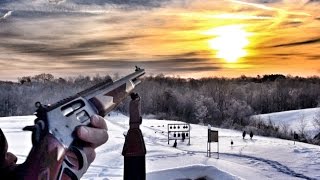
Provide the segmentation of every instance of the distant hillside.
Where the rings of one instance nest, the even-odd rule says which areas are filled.
[[[268,123],[272,122],[275,125],[281,127],[279,128],[287,127],[289,131],[297,131],[295,132],[300,133],[303,131],[308,136],[314,137],[316,134],[320,133],[320,127],[319,127],[314,123],[314,119],[316,118],[320,118],[320,108],[308,108],[310,109],[295,110],[287,111],[272,113],[257,115],[251,117],[256,120],[260,120],[268,124]]]

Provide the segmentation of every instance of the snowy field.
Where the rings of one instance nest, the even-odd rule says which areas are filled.
[[[144,119],[141,128],[144,135],[147,151],[146,160],[147,180],[180,180],[195,179],[201,177],[205,177],[210,180],[215,179],[260,179],[284,180],[291,179],[320,179],[320,146],[311,145],[297,142],[296,145],[291,141],[255,136],[251,139],[247,136],[243,141],[242,136],[242,132],[224,129],[212,128],[219,131],[219,143],[220,155],[218,160],[216,153],[212,153],[211,159],[206,156],[207,127],[191,124],[191,145],[187,145],[187,142],[178,141],[177,149],[172,147],[173,141],[168,146],[167,137],[167,124],[180,122],[172,121]],[[82,179],[97,179],[101,180],[116,179],[122,179],[123,171],[123,158],[121,154],[124,141],[123,133],[128,130],[128,117],[113,113],[111,116],[106,118],[110,137],[108,142],[97,149],[97,157],[88,170]],[[9,145],[9,150],[18,156],[20,163],[23,162],[31,147],[31,132],[22,132],[22,128],[33,123],[34,116],[26,116],[24,117],[8,117],[0,118],[0,125],[8,139]],[[216,151],[216,144],[212,142],[212,150]],[[232,139],[234,143],[232,147],[230,143]]]
[[[301,127],[304,126],[306,134],[310,136],[311,137],[313,137],[319,133],[316,129],[314,125],[314,120],[315,116],[320,116],[320,108],[309,108],[311,109],[295,110],[287,111],[274,113],[264,114],[254,116],[252,117],[258,120],[261,120],[267,123],[270,121],[276,125],[282,127],[280,126],[285,126],[289,128],[289,129],[293,131],[299,132],[301,131]]]

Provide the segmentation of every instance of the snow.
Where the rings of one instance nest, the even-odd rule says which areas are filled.
[[[314,117],[318,114],[320,114],[320,108],[308,108],[310,109],[295,110],[280,112],[274,113],[264,114],[253,116],[252,117],[256,119],[259,119],[267,123],[269,122],[269,120],[276,125],[279,126],[283,125],[288,127],[290,130],[298,132],[301,130],[301,125],[305,125],[305,130],[306,134],[311,136],[312,137],[319,133],[316,129],[313,122],[314,121]]]
[[[144,137],[147,150],[146,161],[147,180],[180,180],[193,179],[204,177],[209,180],[214,179],[279,179],[320,179],[320,146],[313,145],[297,142],[295,144],[291,141],[258,136],[253,136],[252,141],[248,136],[242,140],[242,132],[232,130],[216,128],[212,127],[212,130],[219,130],[219,160],[216,153],[212,153],[210,158],[206,156],[207,136],[207,126],[191,124],[191,145],[187,145],[187,141],[185,142],[178,141],[177,149],[172,147],[173,141],[168,145],[167,138],[167,124],[174,123],[183,123],[175,121],[150,119],[144,119],[141,127]],[[111,116],[107,116],[106,119],[108,125],[109,141],[96,149],[97,156],[82,179],[105,179],[122,179],[123,173],[123,158],[121,154],[124,141],[123,133],[128,130],[128,117],[113,112]],[[19,163],[23,162],[31,147],[31,132],[24,132],[21,130],[24,126],[33,124],[34,116],[25,116],[23,117],[8,117],[0,118],[0,126],[3,130],[9,142],[9,150],[18,156]],[[211,143],[212,151],[217,151],[217,143]],[[234,143],[232,147],[230,143],[232,139]]]

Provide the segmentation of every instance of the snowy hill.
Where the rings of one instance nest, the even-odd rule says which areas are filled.
[[[173,141],[168,146],[167,137],[167,124],[172,123],[180,123],[175,121],[144,119],[141,128],[144,135],[147,151],[146,160],[147,180],[160,180],[195,179],[201,177],[206,177],[206,179],[316,179],[320,179],[320,147],[313,145],[301,143],[297,143],[294,145],[292,141],[256,136],[251,140],[247,137],[242,140],[242,133],[238,131],[214,128],[213,129],[219,131],[219,140],[220,158],[217,160],[217,154],[213,153],[211,158],[206,156],[207,127],[199,125],[191,124],[191,145],[187,145],[187,142],[178,141],[177,149],[172,147]],[[123,132],[127,131],[128,127],[128,117],[122,115],[112,114],[107,120],[110,138],[108,142],[97,149],[97,157],[88,170],[82,179],[122,179],[123,169],[123,158],[121,154],[124,141]],[[20,128],[33,123],[34,116],[27,116],[25,117],[10,117],[0,118],[0,125],[8,139],[9,145],[9,150],[18,156],[19,162],[23,162],[31,147],[30,132],[22,132]],[[212,151],[216,151],[216,144],[212,143]],[[232,138],[234,145],[229,145]]]
[[[301,126],[305,126],[305,132],[312,137],[319,133],[316,129],[314,125],[313,120],[315,116],[320,115],[320,108],[309,108],[311,109],[294,110],[274,113],[264,114],[253,116],[253,118],[257,120],[261,120],[267,123],[270,121],[276,125],[279,126],[287,126],[290,130],[298,132],[301,131]]]

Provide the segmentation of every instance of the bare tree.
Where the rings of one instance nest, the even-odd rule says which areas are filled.
[[[316,129],[316,132],[317,130],[320,134],[320,110],[318,110],[315,114],[313,118],[313,124]]]
[[[197,100],[196,98],[195,105],[195,115],[197,119],[199,122],[199,124],[203,124],[204,122],[204,120],[208,114],[208,110],[206,106],[205,106],[203,102],[204,102],[205,97],[202,95],[201,94]]]
[[[289,136],[289,127],[287,123],[282,122],[282,123],[279,124],[279,126],[281,130],[281,131],[284,135],[285,136]]]
[[[306,137],[306,133],[305,130],[307,125],[307,121],[305,120],[305,116],[306,115],[302,114],[301,113],[299,121],[299,125],[298,130],[302,137]]]

